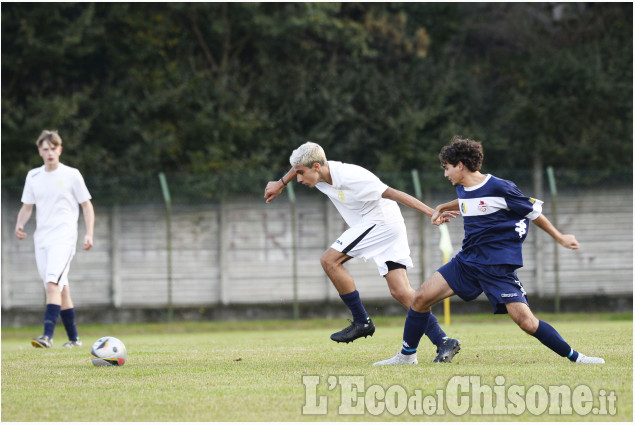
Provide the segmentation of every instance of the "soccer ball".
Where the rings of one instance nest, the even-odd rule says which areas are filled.
[[[90,355],[92,362],[95,366],[122,366],[125,362],[127,358],[127,351],[125,345],[118,339],[110,336],[106,336],[99,339],[93,344]]]

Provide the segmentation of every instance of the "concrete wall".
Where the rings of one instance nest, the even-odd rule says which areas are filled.
[[[287,197],[283,196],[268,205],[259,200],[194,206],[175,206],[172,211],[172,302],[176,308],[265,304],[270,306],[287,305],[293,301],[294,293],[291,209]],[[168,299],[168,258],[165,208],[160,205],[141,207],[102,207],[96,202],[95,246],[89,253],[78,249],[70,271],[71,288],[76,305],[83,308],[112,306],[123,309],[164,307]],[[557,223],[563,232],[576,234],[582,248],[575,252],[558,247],[558,273],[561,297],[606,296],[633,298],[633,200],[631,191],[595,191],[559,193]],[[340,299],[318,264],[320,255],[347,227],[329,201],[323,196],[299,198],[296,210],[297,258],[297,297],[300,302],[330,302]],[[20,202],[4,200],[2,207],[2,311],[41,310],[44,302],[44,292],[37,273],[33,252],[34,218],[27,226],[28,238],[20,242],[12,235]],[[554,297],[556,281],[553,240],[531,225],[528,239],[524,245],[525,266],[518,274],[531,297]],[[438,247],[440,230],[412,210],[403,206],[415,268],[409,274],[413,288],[442,264],[442,258]],[[391,299],[384,280],[379,276],[375,264],[352,259],[347,265],[364,299],[373,302]],[[459,251],[463,235],[462,221],[459,217],[449,227],[455,251]],[[553,221],[550,199],[545,199],[544,213]],[[425,199],[430,206],[448,199]],[[80,235],[83,235],[83,219],[80,215]]]

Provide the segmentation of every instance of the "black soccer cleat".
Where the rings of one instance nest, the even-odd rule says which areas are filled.
[[[348,343],[353,341],[361,337],[365,337],[374,335],[375,329],[375,325],[369,317],[369,322],[361,325],[354,322],[349,319],[350,325],[344,329],[331,335],[331,339],[339,343],[342,342]]]
[[[441,345],[437,347],[437,355],[433,361],[434,363],[441,362],[445,362],[450,363],[454,356],[459,352],[461,348],[460,341],[456,339],[446,337]]]

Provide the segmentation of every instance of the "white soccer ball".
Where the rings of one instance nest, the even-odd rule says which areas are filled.
[[[106,336],[99,339],[93,344],[90,355],[92,362],[95,366],[122,366],[125,362],[127,358],[127,351],[125,345],[118,339],[114,337]]]

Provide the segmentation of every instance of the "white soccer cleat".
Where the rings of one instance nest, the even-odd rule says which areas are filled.
[[[400,352],[397,355],[389,359],[377,362],[373,364],[373,366],[394,365],[407,364],[414,365],[418,365],[417,357],[416,353],[409,355],[405,355]]]
[[[587,356],[581,353],[579,353],[577,360],[576,358],[576,363],[591,364],[603,364],[605,363],[604,359],[597,357],[593,357]]]

